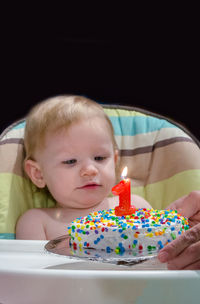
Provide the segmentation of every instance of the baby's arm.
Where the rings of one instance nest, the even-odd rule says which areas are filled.
[[[46,240],[46,236],[43,222],[44,220],[44,215],[41,209],[31,209],[27,211],[19,218],[19,219],[16,226],[16,239],[33,240]]]
[[[135,194],[132,194],[131,197],[131,204],[135,206],[137,208],[143,208],[152,209],[152,206],[142,197]]]

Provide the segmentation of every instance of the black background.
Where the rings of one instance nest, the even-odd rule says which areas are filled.
[[[40,17],[31,11],[19,17],[12,9],[12,14],[8,14],[1,27],[1,108],[0,131],[16,120],[25,116],[32,105],[48,97],[60,94],[78,94],[86,96],[102,103],[131,105],[139,107],[170,117],[187,127],[196,137],[200,138],[199,125],[199,96],[198,47],[197,22],[195,18],[188,18],[187,14],[177,20],[177,13],[172,16],[164,17],[161,12],[159,19],[151,18],[147,20],[131,18],[124,13],[123,20],[119,14],[115,20],[109,18],[113,12],[98,16],[94,13],[89,15],[74,12],[69,19],[69,11],[62,15],[44,15],[49,17],[47,22],[43,13]]]

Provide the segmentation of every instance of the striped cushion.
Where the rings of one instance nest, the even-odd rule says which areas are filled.
[[[163,209],[170,203],[176,199],[194,190],[200,190],[200,150],[198,141],[187,130],[168,119],[159,116],[142,110],[131,107],[116,106],[104,105],[105,112],[107,113],[113,125],[116,139],[120,153],[119,165],[117,173],[118,180],[120,180],[120,173],[124,166],[128,166],[128,174],[132,182],[132,192],[143,196],[154,208]],[[15,238],[15,227],[18,217],[29,208],[52,207],[56,203],[45,189],[37,189],[26,177],[24,173],[23,166],[24,152],[23,139],[25,119],[15,123],[5,130],[0,138],[0,238]]]

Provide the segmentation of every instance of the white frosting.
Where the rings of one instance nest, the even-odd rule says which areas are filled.
[[[69,233],[71,237],[71,247],[75,250],[81,250],[85,248],[103,249],[109,252],[114,251],[117,253],[122,253],[127,250],[138,251],[151,251],[160,249],[168,243],[179,236],[183,232],[188,229],[188,223],[186,219],[175,212],[177,211],[173,211],[146,209],[136,209],[134,216],[127,216],[123,217],[119,216],[115,216],[114,209],[101,211],[88,214],[88,216],[80,218],[72,222],[69,228]]]

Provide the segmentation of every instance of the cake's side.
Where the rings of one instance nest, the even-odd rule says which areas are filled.
[[[84,248],[89,248],[102,249],[108,252],[114,251],[120,254],[127,250],[142,251],[149,252],[160,249],[184,232],[189,228],[187,219],[178,214],[177,211],[169,210],[137,209],[133,215],[127,216],[115,216],[114,209],[110,209],[92,213],[85,217],[80,218],[72,222],[71,226],[69,228],[69,234],[72,238],[70,243],[73,250],[81,250]]]

